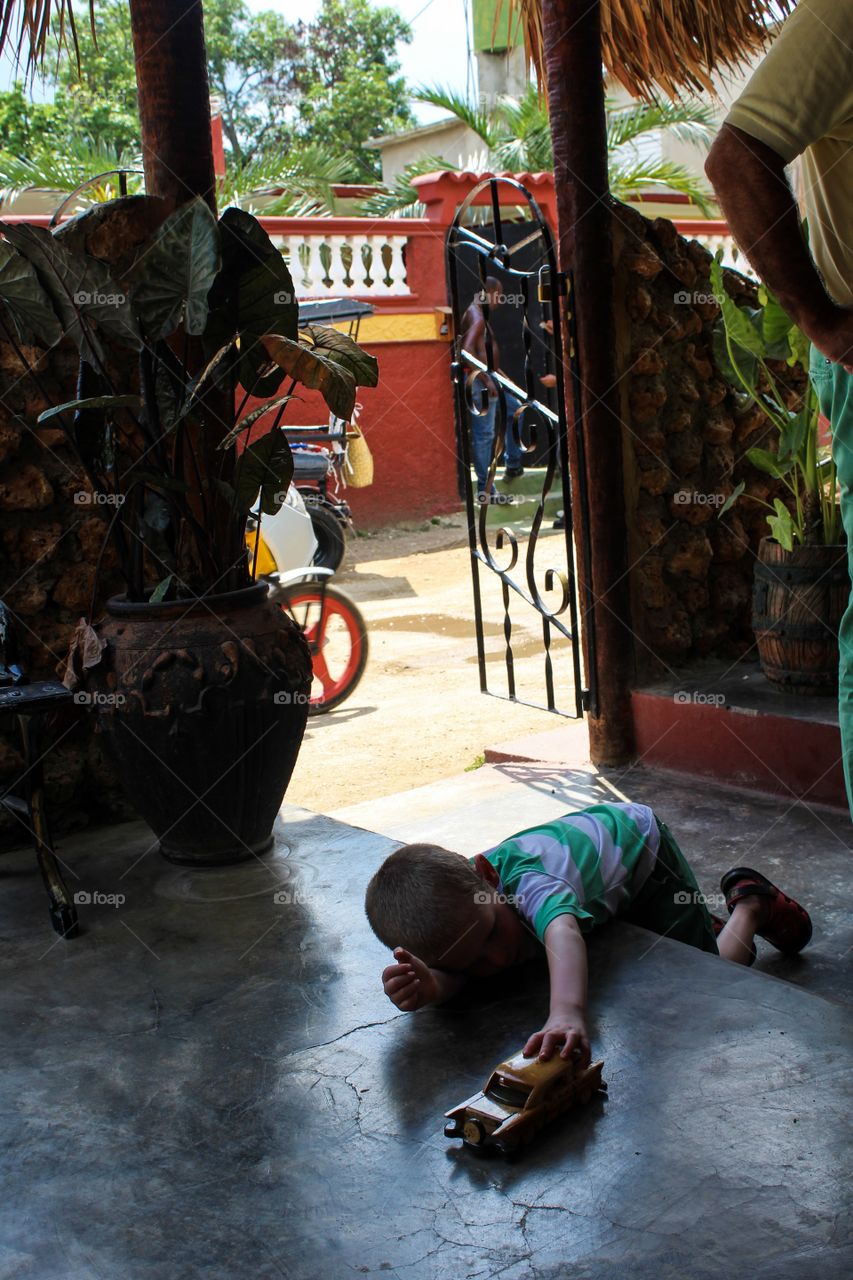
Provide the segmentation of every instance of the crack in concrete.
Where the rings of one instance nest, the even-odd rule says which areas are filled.
[[[389,1018],[377,1020],[356,1026],[329,1040],[312,1045],[307,1045],[291,1051],[282,1057],[280,1062],[286,1062],[289,1058],[324,1048],[337,1043],[360,1031],[366,1030],[374,1027],[388,1025],[402,1017],[408,1016],[406,1012],[401,1012]]]

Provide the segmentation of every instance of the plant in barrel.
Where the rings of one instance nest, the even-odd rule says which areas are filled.
[[[106,619],[96,619],[97,573],[90,619],[82,619],[71,644],[67,682],[110,695],[97,714],[130,799],[158,834],[167,857],[190,862],[238,860],[265,848],[304,733],[311,676],[310,654],[300,631],[255,581],[245,533],[255,503],[257,520],[279,509],[291,480],[294,462],[280,421],[298,386],[317,390],[337,417],[350,418],[358,385],[376,385],[377,362],[338,330],[314,326],[300,330],[294,286],[286,263],[255,217],[230,207],[218,221],[201,197],[170,211],[163,200],[138,195],[99,205],[51,232],[31,225],[0,223],[0,326],[49,407],[39,415],[39,425],[59,426],[107,519],[106,533],[126,592],[106,602]],[[56,405],[44,377],[44,363],[32,347],[48,350],[66,338],[80,356],[75,398]],[[251,429],[271,414],[271,429],[252,441]]]
[[[850,588],[845,545],[839,542],[840,526],[836,471],[829,444],[822,441],[818,400],[809,378],[809,341],[773,295],[759,285],[757,308],[737,305],[725,289],[724,270],[718,257],[711,265],[711,280],[721,312],[713,333],[716,363],[742,408],[757,407],[773,429],[770,441],[776,448],[749,448],[745,456],[755,467],[781,484],[788,493],[769,502],[753,493],[744,495],[745,481],[740,481],[721,509],[720,517],[740,499],[758,502],[767,508],[768,535],[761,540],[755,571],[752,620],[764,675],[784,690],[802,693],[831,693],[838,685],[838,626],[848,600]],[[778,371],[780,366],[798,370],[804,389],[793,394]]]

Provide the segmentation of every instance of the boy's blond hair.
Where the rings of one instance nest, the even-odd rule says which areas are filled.
[[[380,940],[391,949],[401,945],[429,965],[440,967],[440,960],[470,927],[476,902],[476,894],[488,888],[472,865],[463,857],[433,844],[409,844],[391,854],[373,876],[366,891],[365,908],[369,923]]]

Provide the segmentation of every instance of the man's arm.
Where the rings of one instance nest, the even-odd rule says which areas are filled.
[[[826,292],[801,231],[799,212],[785,175],[785,160],[767,145],[732,125],[724,124],[710,151],[705,166],[736,241],[753,268],[815,346],[831,360],[853,367],[853,312],[836,305]]]
[[[541,1059],[547,1060],[560,1044],[560,1057],[567,1058],[579,1048],[581,1066],[590,1062],[590,1048],[586,1025],[587,981],[587,961],[586,946],[575,917],[567,913],[557,917],[545,928],[544,943],[548,959],[550,982],[550,1008],[548,1021],[542,1029],[530,1037],[524,1049],[524,1055],[530,1057],[538,1052]]]

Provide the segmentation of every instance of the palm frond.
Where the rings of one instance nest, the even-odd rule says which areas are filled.
[[[645,102],[625,107],[619,107],[609,100],[607,114],[607,126],[608,148],[612,150],[634,141],[647,133],[666,129],[681,141],[704,147],[709,147],[718,128],[712,107],[707,104]]]
[[[495,143],[492,121],[488,112],[450,89],[438,86],[419,86],[412,95],[414,100],[433,105],[456,117],[474,131],[490,149]]]
[[[611,157],[609,172],[609,182],[611,193],[618,199],[625,200],[634,193],[646,190],[651,186],[659,186],[688,196],[706,217],[713,217],[715,212],[712,203],[712,194],[702,180],[684,166],[669,161],[645,160],[622,161],[618,158]]]
[[[406,166],[403,171],[393,182],[363,201],[359,207],[359,212],[365,216],[380,218],[391,217],[416,217],[423,216],[424,206],[418,199],[417,189],[412,185],[412,179],[427,173],[455,168],[445,158],[434,156],[424,156]]]
[[[142,156],[129,150],[117,154],[112,148],[84,136],[66,139],[61,147],[42,146],[25,157],[0,150],[0,205],[10,202],[26,190],[37,188],[69,193],[96,176],[117,169],[142,169]],[[118,177],[112,176],[87,187],[79,196],[78,207],[114,198],[119,192]],[[142,176],[129,175],[127,181],[129,194],[142,188]]]
[[[80,55],[72,0],[0,0],[0,54],[14,47],[16,64],[24,62],[26,78],[31,79],[44,60],[49,40],[60,50],[73,51],[79,69]],[[95,40],[95,0],[89,0],[89,17],[92,34]]]
[[[295,150],[289,147],[262,148],[245,164],[226,163],[226,173],[221,192],[222,202],[251,211],[259,210],[271,216],[328,216],[332,211],[334,203],[333,185],[351,178],[351,163],[348,157],[331,152],[313,143]]]
[[[553,155],[549,121],[546,104],[539,96],[534,86],[530,86],[521,100],[508,97],[500,98],[495,106],[495,116],[498,126],[496,130],[497,136],[492,148],[495,167],[517,171],[542,171],[550,169],[553,163]]]

